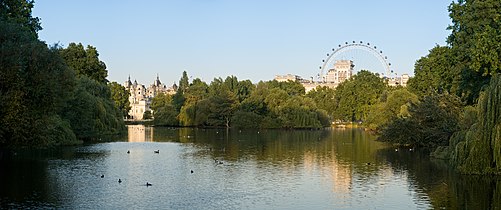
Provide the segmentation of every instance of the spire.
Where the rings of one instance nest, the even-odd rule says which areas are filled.
[[[159,75],[157,72],[157,78],[154,82],[154,85],[158,87],[162,84],[161,83],[159,79]]]

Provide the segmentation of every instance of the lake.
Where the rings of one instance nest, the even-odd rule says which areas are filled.
[[[498,177],[458,175],[443,162],[430,159],[425,151],[406,148],[398,149],[375,140],[375,136],[358,129],[292,130],[250,130],[148,127],[132,124],[128,129],[128,136],[106,142],[47,150],[0,150],[0,208],[125,209],[501,209],[501,183]]]

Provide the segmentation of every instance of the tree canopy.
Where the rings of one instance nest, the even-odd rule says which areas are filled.
[[[99,54],[96,48],[90,45],[89,44],[85,50],[81,43],[77,44],[71,42],[68,47],[60,50],[60,54],[66,61],[67,65],[75,71],[77,75],[82,76],[86,76],[98,82],[103,83],[107,82],[106,78],[108,73],[104,62],[99,60]]]
[[[29,31],[34,35],[37,36],[37,32],[42,29],[40,21],[40,18],[32,16],[32,10],[34,6],[34,0],[2,0],[0,3],[0,19],[4,21],[13,23]]]

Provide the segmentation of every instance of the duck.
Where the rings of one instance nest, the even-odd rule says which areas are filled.
[[[152,184],[148,182],[147,181],[146,186],[152,186]]]
[[[128,149],[127,154],[130,154],[130,150],[129,151]]]
[[[158,154],[159,152],[159,150],[156,150],[153,152]]]
[[[191,173],[194,173],[193,169],[192,171],[191,169]]]
[[[118,179],[118,183],[121,183],[123,181],[120,179]]]
[[[102,177],[100,178],[104,178],[104,174],[100,176]]]

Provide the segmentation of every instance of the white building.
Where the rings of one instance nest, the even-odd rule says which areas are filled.
[[[337,60],[333,68],[328,70],[328,71],[324,77],[324,82],[329,83],[333,83],[337,85],[350,78],[352,77],[354,65],[352,60]]]
[[[131,108],[129,112],[129,116],[134,120],[142,120],[144,112],[148,111],[152,111],[150,107],[151,101],[154,97],[160,93],[168,94],[172,95],[177,91],[177,87],[175,83],[172,87],[168,87],[160,82],[158,75],[157,74],[157,79],[147,88],[142,84],[138,84],[136,80],[132,83],[129,76],[128,80],[124,83],[124,87],[130,92],[129,100]]]
[[[279,82],[295,81],[299,81],[303,79],[301,77],[297,75],[288,74],[286,75],[276,75],[274,79]]]

